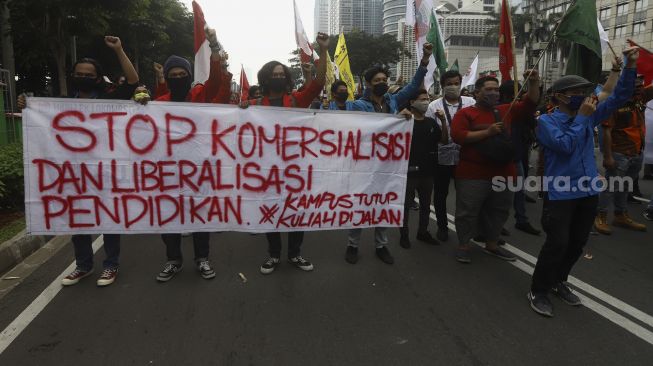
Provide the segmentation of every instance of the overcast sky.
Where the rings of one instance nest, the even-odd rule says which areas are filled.
[[[293,0],[234,0],[230,1],[212,0],[196,0],[202,8],[208,25],[216,30],[218,38],[229,54],[230,71],[234,74],[234,80],[238,82],[240,74],[240,65],[243,64],[250,84],[257,84],[256,74],[263,64],[272,60],[276,60],[286,64],[291,55],[289,54],[296,46],[294,31]],[[314,0],[296,0],[304,27],[310,40],[314,40],[313,23]],[[182,1],[192,13],[192,0],[182,0]]]

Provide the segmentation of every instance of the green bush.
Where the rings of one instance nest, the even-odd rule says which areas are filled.
[[[23,146],[19,143],[13,143],[0,148],[0,209],[17,209],[22,211],[24,208],[24,178],[23,155]]]

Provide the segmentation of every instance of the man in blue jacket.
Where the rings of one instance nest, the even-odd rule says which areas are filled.
[[[350,107],[355,111],[397,114],[401,106],[417,96],[425,77],[433,48],[430,43],[425,43],[423,47],[423,56],[421,62],[411,83],[395,94],[389,94],[388,79],[390,75],[388,70],[380,66],[376,66],[369,69],[364,74],[366,90],[363,97],[353,102]],[[376,256],[385,263],[393,265],[394,259],[385,245],[388,241],[385,227],[375,227]],[[345,258],[348,263],[355,264],[358,260],[358,247],[361,239],[362,229],[350,229],[348,239],[348,243]]]
[[[627,63],[614,92],[606,101],[598,103],[593,97],[587,97],[595,85],[581,77],[572,75],[563,77],[553,84],[552,91],[558,107],[550,114],[541,116],[537,129],[537,138],[544,151],[544,189],[546,193],[542,218],[542,225],[547,237],[539,255],[532,279],[531,290],[528,295],[531,307],[535,312],[548,317],[553,316],[553,307],[547,295],[550,289],[566,303],[573,306],[581,305],[581,299],[571,291],[566,283],[570,271],[582,253],[589,236],[597,210],[599,191],[601,187],[594,154],[594,129],[631,98],[634,90],[636,75],[636,62],[639,56],[639,49],[633,46],[624,52]]]
[[[322,105],[319,109],[326,110],[336,110],[351,111],[353,107],[353,101],[347,100],[349,96],[348,88],[346,83],[340,80],[336,80],[331,86],[331,92],[332,100],[326,106]]]

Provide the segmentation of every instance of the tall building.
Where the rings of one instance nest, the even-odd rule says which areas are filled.
[[[337,34],[341,32],[350,32],[355,29],[374,35],[380,35],[382,31],[383,0],[328,0],[328,32],[331,34]],[[316,12],[316,22],[318,21]],[[320,2],[325,0],[316,0]],[[316,10],[318,5],[316,1]]]
[[[387,34],[398,35],[399,31],[399,24],[401,19],[405,19],[406,13],[406,5],[407,1],[403,0],[383,0],[383,5],[382,22],[383,20],[382,30],[383,34]]]
[[[314,34],[316,35],[321,32],[329,34],[329,12],[330,4],[331,0],[315,0],[314,13]]]

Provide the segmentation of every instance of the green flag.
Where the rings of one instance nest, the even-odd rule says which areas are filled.
[[[426,37],[427,42],[431,43],[433,46],[433,56],[435,60],[440,76],[446,72],[448,66],[445,53],[443,39],[442,39],[437,20],[433,12],[431,12],[430,21],[430,28],[428,33]]]
[[[597,82],[600,76],[602,65],[602,56],[601,43],[597,23],[597,17],[596,2],[592,0],[577,0],[570,8],[559,26],[557,33],[557,37],[569,41],[573,43],[567,64],[565,75],[579,75],[593,82]]]
[[[459,66],[458,59],[456,59],[453,64],[450,68],[450,69],[448,70],[453,71],[459,72]]]

